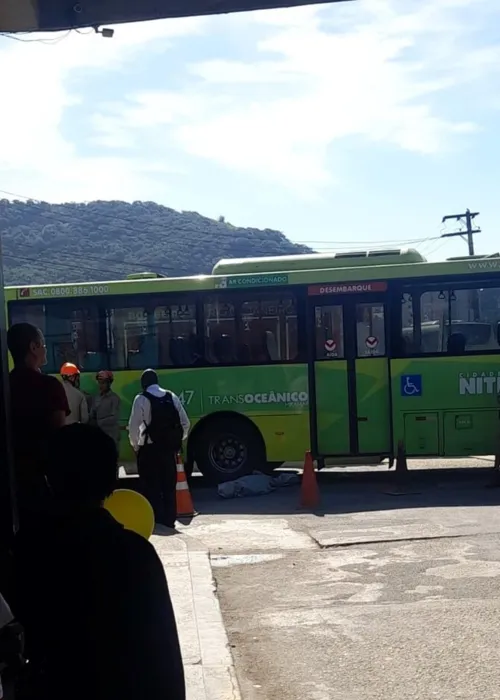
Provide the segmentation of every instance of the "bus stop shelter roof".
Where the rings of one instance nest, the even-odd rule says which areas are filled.
[[[0,32],[6,33],[68,30],[73,28],[96,27],[104,25],[168,18],[218,14],[256,10],[288,7],[311,4],[310,0],[0,0]],[[347,0],[330,0],[330,2],[344,2]]]

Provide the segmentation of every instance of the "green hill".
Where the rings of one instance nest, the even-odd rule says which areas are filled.
[[[171,276],[210,273],[214,263],[223,258],[266,256],[311,252],[306,246],[294,244],[278,231],[236,227],[224,221],[222,216],[218,222],[194,212],[179,212],[152,202],[93,201],[85,204],[75,203],[53,204],[31,201],[9,201],[4,199],[0,201],[0,223],[4,260],[5,281],[6,285],[120,279],[133,272],[152,271]]]

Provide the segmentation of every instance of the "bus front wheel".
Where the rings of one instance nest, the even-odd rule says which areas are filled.
[[[233,480],[249,474],[254,470],[262,469],[266,462],[264,444],[260,434],[251,422],[246,419],[236,419],[227,417],[208,421],[202,426],[195,437],[194,460],[202,474],[211,482],[220,483]]]

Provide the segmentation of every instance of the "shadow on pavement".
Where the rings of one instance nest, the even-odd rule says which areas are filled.
[[[399,493],[394,471],[348,473],[336,471],[319,472],[318,479],[321,497],[320,506],[312,512],[318,517],[322,515],[398,509],[497,505],[500,501],[500,488],[486,488],[492,481],[492,468],[461,469],[438,469],[410,471],[410,478],[406,485],[399,489]],[[266,495],[245,498],[223,499],[218,496],[216,488],[207,484],[203,476],[192,478],[191,487],[196,509],[200,514],[222,515],[227,514],[281,515],[311,512],[300,508],[300,486],[285,487]]]
[[[403,484],[397,481],[395,472],[384,467],[379,470],[362,471],[328,470],[317,473],[321,499],[319,507],[313,511],[300,508],[300,485],[281,488],[269,494],[243,498],[225,499],[218,496],[216,487],[212,485],[201,475],[194,475],[189,483],[196,511],[204,515],[244,514],[263,515],[282,515],[312,512],[319,517],[323,515],[412,508],[426,508],[495,505],[500,504],[500,488],[487,488],[492,482],[492,469],[479,467],[470,468],[410,469],[407,481]],[[140,490],[139,479],[135,475],[120,478],[120,487]]]

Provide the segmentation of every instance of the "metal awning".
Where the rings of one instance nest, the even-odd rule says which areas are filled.
[[[7,33],[41,31],[55,31],[86,27],[94,27],[111,24],[169,18],[219,14],[316,4],[308,0],[83,0],[0,0],[0,32]],[[329,0],[329,2],[345,2],[349,0]]]

